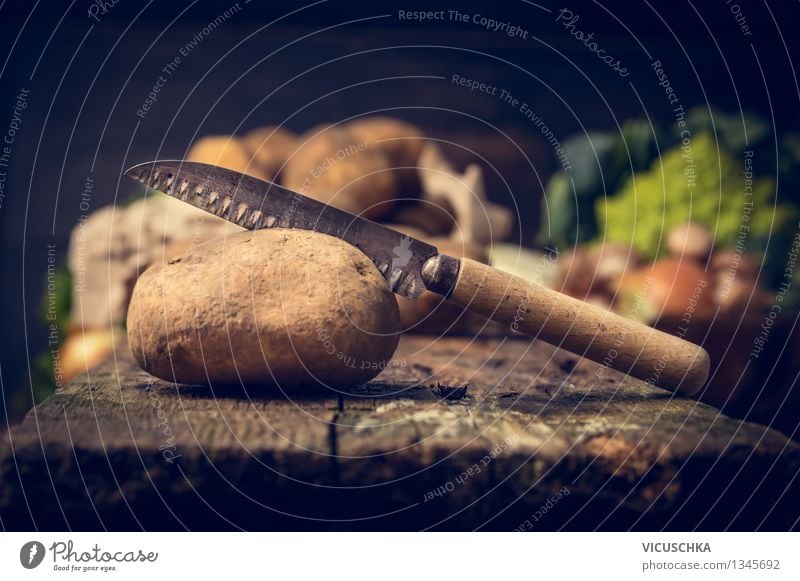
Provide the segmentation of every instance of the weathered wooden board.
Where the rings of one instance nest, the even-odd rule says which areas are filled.
[[[541,344],[522,340],[403,337],[393,365],[372,382],[344,393],[242,394],[236,390],[178,386],[153,379],[137,368],[124,348],[110,361],[37,406],[9,435],[0,459],[0,518],[5,529],[258,529],[262,530],[437,529],[547,530],[642,529],[796,529],[800,515],[800,446],[767,427],[732,420],[715,409],[624,377]]]

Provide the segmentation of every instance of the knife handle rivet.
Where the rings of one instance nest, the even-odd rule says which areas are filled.
[[[460,267],[460,260],[445,254],[438,254],[427,259],[424,263],[421,270],[421,276],[426,288],[431,291],[446,296],[450,294],[458,278]]]

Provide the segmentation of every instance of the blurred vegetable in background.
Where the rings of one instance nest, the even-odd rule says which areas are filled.
[[[561,254],[551,286],[560,291],[705,345],[716,369],[700,398],[739,416],[771,421],[778,416],[789,432],[798,426],[798,415],[786,401],[800,401],[800,394],[793,387],[799,367],[792,355],[784,358],[785,345],[800,345],[794,322],[800,307],[800,269],[794,267],[799,242],[800,135],[779,132],[767,120],[748,114],[727,114],[703,107],[687,112],[684,125],[651,126],[649,120],[630,120],[615,132],[583,134],[569,139],[564,145],[572,170],[554,174],[548,182],[536,244],[541,248],[553,245]],[[766,323],[774,328],[769,350],[747,357]]]
[[[770,178],[752,178],[752,196],[745,194],[744,164],[716,145],[711,134],[703,132],[694,136],[689,149],[676,145],[653,162],[649,169],[630,176],[615,195],[598,199],[594,208],[601,240],[630,244],[645,257],[655,258],[666,253],[665,233],[674,226],[691,221],[706,226],[713,236],[715,246],[730,247],[742,240],[746,248],[751,248],[753,239],[761,240],[768,237],[771,231],[782,231],[793,226],[798,210],[789,204],[776,204],[774,200],[774,180]]]
[[[777,136],[768,122],[758,116],[727,114],[705,108],[695,108],[686,115],[686,127],[654,127],[646,120],[629,120],[616,132],[587,134],[574,137],[564,144],[574,170],[569,173],[560,172],[553,175],[547,187],[537,245],[551,243],[561,248],[569,248],[582,244],[617,243],[630,245],[647,261],[667,254],[667,235],[674,227],[691,222],[706,228],[713,237],[714,251],[735,247],[751,255],[757,264],[764,262],[760,280],[766,286],[774,288],[780,283],[783,266],[800,214],[796,204],[786,200],[800,188],[800,138],[793,134]],[[800,307],[799,293],[795,292],[788,302]],[[689,133],[688,148],[681,135],[686,129]],[[768,154],[777,150],[778,159]]]
[[[543,199],[542,221],[536,243],[542,246],[550,242],[560,247],[569,247],[592,239],[597,235],[598,229],[593,207],[597,199],[614,193],[626,177],[648,165],[656,153],[653,129],[646,120],[629,120],[622,125],[620,133],[590,133],[572,137],[565,142],[564,149],[573,169],[568,173],[560,172],[553,175],[547,187],[546,195]]]

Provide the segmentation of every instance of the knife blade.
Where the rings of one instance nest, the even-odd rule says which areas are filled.
[[[268,181],[219,167],[188,161],[165,160],[144,163],[131,167],[124,174],[152,189],[169,195],[250,230],[279,227],[311,230],[337,237],[358,248],[370,258],[387,281],[392,291],[405,297],[416,299],[426,289],[421,272],[424,262],[438,254],[438,250],[433,246],[366,219],[354,215]]]
[[[689,342],[547,288],[466,258],[458,259],[441,253],[431,245],[267,181],[219,167],[192,162],[168,160],[148,162],[128,169],[124,174],[151,188],[167,194],[248,229],[280,227],[306,229],[337,237],[357,247],[372,260],[395,293],[417,299],[425,289],[440,294],[458,306],[509,325],[512,330],[527,334],[652,384],[688,395],[696,394],[704,385],[710,370],[710,360],[704,349]]]

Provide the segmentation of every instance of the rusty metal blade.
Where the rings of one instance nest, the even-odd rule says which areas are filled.
[[[125,175],[157,191],[164,193],[251,230],[277,227],[311,230],[337,237],[357,247],[371,259],[385,278],[393,292],[409,298],[418,298],[425,288],[421,274],[422,266],[427,259],[439,253],[435,247],[368,220],[323,203],[273,183],[220,167],[193,162],[165,160],[143,163],[125,170]]]

